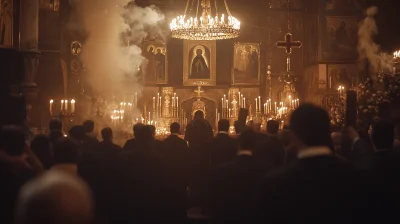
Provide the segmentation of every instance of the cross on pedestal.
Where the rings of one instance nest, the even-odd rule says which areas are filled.
[[[193,91],[196,93],[197,93],[197,97],[200,98],[201,98],[201,93],[205,92],[201,89],[201,86],[197,86],[197,90]]]
[[[275,44],[279,47],[277,48],[285,48],[287,54],[291,54],[292,50],[292,48],[300,48],[302,46],[302,42],[298,41],[292,41],[292,34],[288,33],[285,36],[285,40],[283,41],[279,41]]]

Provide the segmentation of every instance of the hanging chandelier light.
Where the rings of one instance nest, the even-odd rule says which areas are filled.
[[[190,40],[213,40],[230,39],[238,37],[240,32],[240,21],[231,15],[226,0],[223,0],[226,13],[227,13],[227,18],[225,18],[225,14],[220,14],[217,5],[217,0],[188,0],[187,3],[184,14],[174,18],[170,24],[170,28],[172,33],[172,37],[174,38]],[[214,2],[214,10],[212,10],[211,2]]]

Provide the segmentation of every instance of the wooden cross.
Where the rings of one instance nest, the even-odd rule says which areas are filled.
[[[200,84],[198,87],[197,85],[197,90],[193,91],[196,93],[197,93],[197,97],[201,98],[199,97],[201,97],[201,93],[205,92],[202,90]]]
[[[302,46],[302,42],[298,41],[292,41],[292,34],[288,33],[285,36],[285,41],[279,41],[275,44],[279,47],[277,48],[285,48],[287,54],[291,54],[292,50],[292,48],[300,48]]]

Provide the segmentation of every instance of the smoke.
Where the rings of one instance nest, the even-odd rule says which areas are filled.
[[[377,72],[383,70],[392,70],[393,59],[392,55],[381,51],[380,46],[374,42],[373,38],[378,34],[378,28],[375,20],[375,16],[378,12],[378,8],[375,6],[371,6],[366,11],[366,15],[364,19],[361,23],[359,27],[358,34],[358,45],[359,61],[361,66],[361,69],[365,69],[365,65],[366,61],[369,61],[370,65],[369,71],[372,76]]]
[[[148,34],[147,30],[160,31],[159,29],[155,29],[165,17],[153,6],[143,8],[133,4],[133,1],[125,0],[72,0],[76,11],[75,17],[79,19],[87,36],[86,40],[82,48],[81,60],[84,64],[87,71],[85,75],[89,84],[92,88],[95,94],[100,94],[104,96],[113,96],[132,95],[136,93],[140,94],[142,87],[139,82],[140,77],[138,77],[140,65],[146,60],[142,56],[141,43]]]

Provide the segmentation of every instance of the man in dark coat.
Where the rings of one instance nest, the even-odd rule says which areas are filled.
[[[372,174],[373,197],[373,203],[376,207],[375,211],[376,217],[376,221],[383,222],[399,223],[398,212],[400,208],[398,202],[400,199],[400,182],[397,180],[400,172],[400,157],[399,153],[393,150],[394,131],[394,127],[391,122],[384,120],[380,120],[372,125],[371,141],[372,141],[375,151],[370,164],[369,168]]]
[[[94,131],[94,122],[91,120],[86,120],[82,125],[84,129],[85,133],[84,137],[83,135],[82,149],[85,150],[95,150],[98,146],[99,142],[97,138],[97,134]]]
[[[262,146],[258,148],[254,155],[263,162],[271,165],[276,169],[281,167],[284,165],[285,155],[285,151],[283,146],[283,142],[278,136],[279,126],[279,122],[274,120],[269,120],[267,123],[267,139],[262,142]]]
[[[189,151],[188,146],[186,141],[182,139],[178,136],[180,129],[180,125],[175,122],[170,125],[170,129],[171,135],[166,138],[163,143],[163,148],[162,153],[164,160],[165,168],[167,175],[170,189],[169,194],[172,205],[169,209],[171,214],[173,214],[178,219],[182,219],[186,218],[186,211],[188,207],[188,202],[187,191],[189,172]]]
[[[271,173],[263,181],[260,190],[259,218],[271,223],[347,223],[362,222],[362,218],[367,218],[368,211],[366,207],[368,203],[366,198],[367,194],[365,180],[361,172],[349,164],[345,163],[333,156],[333,152],[330,134],[330,121],[327,112],[323,109],[311,104],[303,104],[293,112],[290,122],[296,144],[299,150],[298,155],[299,161],[294,165],[280,172]]]
[[[252,155],[254,147],[255,133],[250,130],[241,134],[238,140],[239,142],[239,149],[237,152],[237,156],[230,162],[220,166],[210,175],[212,176],[210,184],[208,209],[213,219],[220,221],[235,221],[239,220],[244,223],[252,223],[254,217],[255,207],[255,190],[261,179],[267,172],[264,166],[257,161]]]
[[[153,223],[156,221],[165,220],[170,217],[169,210],[170,201],[167,194],[168,190],[167,184],[169,184],[166,174],[164,162],[163,158],[153,150],[154,144],[154,139],[151,127],[146,125],[141,129],[137,144],[138,144],[137,150],[122,150],[119,155],[118,162],[114,171],[113,176],[109,182],[113,184],[108,192],[113,192],[113,196],[109,204],[111,205],[109,211],[111,219],[109,223],[122,223],[138,221],[144,223]]]
[[[127,140],[123,147],[124,150],[133,150],[137,149],[137,142],[140,137],[140,133],[142,129],[145,125],[142,123],[138,123],[133,126],[133,130],[134,138],[130,139]]]
[[[100,142],[99,147],[110,150],[118,150],[122,149],[121,147],[113,143],[113,133],[111,128],[107,127],[103,129],[102,128],[101,133],[103,140],[104,141]]]
[[[202,203],[204,196],[206,185],[206,181],[208,174],[208,165],[207,146],[213,138],[213,133],[212,128],[208,121],[204,119],[204,115],[202,111],[196,111],[194,116],[194,120],[190,122],[187,126],[185,136],[185,140],[188,141],[191,165],[190,192],[192,201],[194,205],[198,205]]]
[[[210,163],[212,168],[215,168],[221,165],[230,161],[235,158],[237,151],[237,143],[234,139],[229,136],[229,131],[230,125],[229,121],[225,119],[221,119],[218,123],[218,133],[211,142],[209,147]]]
[[[31,166],[29,159],[26,153],[27,149],[25,141],[25,134],[22,128],[11,126],[5,126],[0,129],[0,178],[1,182],[0,187],[0,223],[8,224],[15,223],[13,220],[15,205],[20,188],[29,180],[35,176],[35,173]]]

